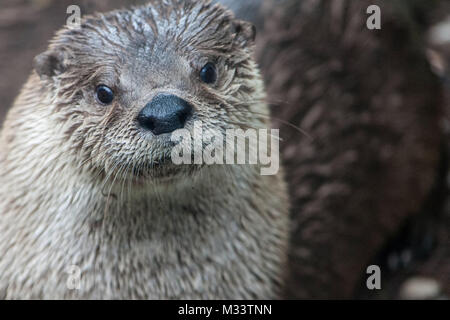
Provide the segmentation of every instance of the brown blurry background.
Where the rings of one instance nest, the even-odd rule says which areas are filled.
[[[3,118],[6,111],[10,106],[21,87],[32,70],[32,59],[38,54],[46,50],[49,41],[55,32],[64,25],[68,16],[66,12],[68,5],[78,4],[83,15],[99,11],[105,11],[115,8],[119,8],[125,5],[144,3],[144,0],[99,0],[95,1],[81,0],[0,0],[0,69],[1,73],[0,82],[0,122]]]

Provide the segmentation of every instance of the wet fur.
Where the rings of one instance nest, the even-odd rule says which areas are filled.
[[[290,256],[291,279],[288,283],[287,297],[293,298],[352,298],[357,296],[361,285],[366,293],[367,266],[380,262],[373,259],[407,221],[415,217],[423,208],[433,189],[439,170],[443,139],[441,127],[442,109],[441,87],[437,78],[432,74],[424,53],[424,35],[417,31],[426,29],[417,22],[431,4],[429,1],[357,1],[349,0],[329,1],[265,0],[262,10],[264,24],[257,43],[257,57],[265,76],[268,95],[272,101],[275,126],[280,128],[282,157],[285,162],[292,204],[292,223],[293,229]],[[382,14],[382,30],[368,30],[365,24],[367,17],[366,8],[374,4],[380,6]],[[311,139],[277,119],[286,120],[307,132]]]
[[[205,1],[171,1],[154,1],[145,6],[86,17],[80,29],[65,28],[58,32],[47,51],[36,59],[36,67],[8,115],[0,136],[0,297],[11,299],[28,298],[276,298],[280,296],[286,259],[288,214],[286,190],[281,176],[260,176],[258,166],[211,166],[190,168],[159,165],[170,157],[168,137],[155,137],[137,127],[135,118],[142,107],[157,93],[168,92],[178,95],[195,106],[195,116],[186,126],[191,129],[193,120],[201,120],[209,128],[224,130],[228,128],[264,128],[269,126],[268,114],[262,82],[252,58],[252,31],[249,25],[235,19],[229,11]],[[212,58],[219,67],[219,83],[209,87],[197,80],[198,68]],[[110,106],[100,106],[94,98],[94,88],[101,83],[114,88],[117,100]],[[68,290],[68,268],[72,265],[80,266],[82,273],[80,290]]]

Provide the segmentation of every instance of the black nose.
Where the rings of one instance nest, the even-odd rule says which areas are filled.
[[[140,112],[137,119],[140,125],[144,128],[151,131],[156,135],[173,132],[178,129],[183,128],[187,120],[192,113],[193,108],[188,102],[174,95],[161,94],[153,98]]]

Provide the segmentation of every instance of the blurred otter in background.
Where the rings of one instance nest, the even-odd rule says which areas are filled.
[[[392,277],[388,273],[432,253],[432,247],[438,246],[431,221],[439,220],[442,209],[446,165],[443,145],[441,84],[431,70],[425,55],[425,32],[430,22],[428,16],[435,3],[428,1],[338,1],[254,0],[242,6],[240,1],[224,0],[241,17],[249,17],[259,28],[257,42],[259,63],[264,74],[275,123],[281,130],[283,159],[287,168],[293,220],[290,259],[290,277],[286,295],[291,298],[345,298],[370,296],[365,284],[367,266],[372,263],[381,264],[383,289]],[[382,30],[368,30],[366,8],[374,3],[382,9]],[[433,275],[444,284],[450,273],[449,264],[440,267],[441,273]],[[383,292],[380,296],[394,298],[398,288],[393,285],[390,292]],[[303,129],[312,139],[300,134],[291,124]]]

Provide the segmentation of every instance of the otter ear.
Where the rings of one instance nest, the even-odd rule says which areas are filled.
[[[33,62],[34,68],[41,79],[46,78],[50,78],[54,76],[62,73],[65,71],[66,67],[64,63],[65,58],[63,54],[59,52],[45,51],[47,52],[42,53],[35,57]]]
[[[232,28],[235,38],[234,42],[243,47],[247,47],[253,45],[256,37],[256,27],[251,23],[246,21],[240,20],[234,20],[233,23]]]

